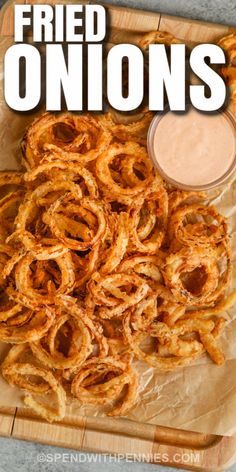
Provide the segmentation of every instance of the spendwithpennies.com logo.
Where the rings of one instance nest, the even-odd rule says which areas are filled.
[[[177,464],[196,464],[200,462],[200,457],[199,453],[176,453],[172,456],[170,456],[166,453],[146,454],[131,454],[133,453],[112,455],[104,454],[71,453],[42,453],[37,454],[37,462],[40,463],[109,463],[130,462],[145,462],[154,463]]]

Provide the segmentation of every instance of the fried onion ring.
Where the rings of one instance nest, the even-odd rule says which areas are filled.
[[[161,31],[152,31],[148,33],[144,35],[143,35],[139,43],[140,48],[144,50],[145,51],[147,51],[150,44],[166,44],[164,45],[169,46],[172,44],[180,44],[181,42],[171,34],[167,32]]]
[[[43,305],[48,304],[50,305],[54,303],[54,297],[64,293],[68,293],[72,291],[74,285],[75,279],[74,269],[71,254],[68,252],[62,256],[54,259],[57,266],[60,271],[60,277],[57,288],[50,283],[46,281],[46,286],[39,290],[33,287],[34,279],[32,275],[31,265],[35,262],[37,267],[38,262],[29,254],[24,255],[15,267],[15,275],[16,289],[24,296],[28,298],[30,306],[34,308],[41,304]],[[50,271],[50,259],[47,263]]]
[[[167,194],[164,188],[160,188],[160,191],[155,193],[141,201],[136,203],[131,210],[130,225],[130,245],[129,247],[131,252],[136,252],[148,254],[156,254],[163,242],[167,225],[168,211],[168,199]]]
[[[146,150],[136,143],[130,142],[124,144],[114,144],[110,146],[108,151],[101,154],[96,161],[96,173],[98,178],[102,184],[105,195],[110,197],[111,201],[116,200],[122,203],[128,204],[137,196],[143,195],[153,182],[154,178],[153,170],[151,162],[148,158]],[[130,185],[122,181],[117,183],[114,178],[113,170],[109,167],[114,160],[121,157],[122,157],[123,163],[123,174],[127,173]],[[142,164],[144,179],[139,179],[135,173],[135,166],[138,164]]]
[[[26,165],[27,169],[31,169],[41,163],[44,158],[49,159],[55,155],[62,160],[78,162],[82,164],[89,162],[97,158],[100,153],[106,150],[109,145],[111,140],[111,136],[108,130],[103,127],[99,119],[90,115],[83,115],[79,116],[70,114],[62,114],[56,115],[49,113],[45,113],[34,121],[28,130],[22,142],[23,162]]]
[[[59,381],[55,378],[51,372],[44,368],[35,366],[29,363],[23,363],[12,360],[22,352],[25,348],[24,344],[23,346],[14,346],[9,352],[2,365],[2,374],[8,381],[10,383],[24,389],[37,394],[44,393],[55,393],[57,400],[57,408],[54,408],[49,405],[36,401],[32,395],[26,395],[24,399],[25,405],[34,410],[38,414],[49,422],[60,421],[65,416],[66,396],[65,392]],[[26,379],[29,376],[36,376],[44,381],[40,384],[34,383]]]
[[[39,212],[39,208],[37,204],[37,200],[48,195],[49,194],[54,191],[70,192],[77,198],[81,198],[82,195],[80,187],[72,182],[63,181],[59,181],[52,187],[52,182],[47,182],[37,187],[34,191],[29,193],[26,197],[23,204],[20,206],[16,221],[16,227],[17,229],[15,235],[24,245],[26,249],[32,252],[36,258],[41,260],[54,258],[66,253],[69,250],[64,245],[51,237],[42,238],[42,234],[36,235],[31,232],[27,227],[32,224]]]
[[[150,290],[149,286],[143,279],[136,275],[130,275],[122,273],[118,273],[101,278],[100,274],[95,273],[88,283],[88,288],[96,304],[100,306],[99,311],[99,318],[108,319],[121,316],[128,308],[135,305],[145,297]]]
[[[225,291],[228,286],[231,272],[231,265],[228,244],[222,244],[215,249],[211,248],[191,247],[185,248],[174,254],[169,255],[166,260],[166,264],[163,273],[166,284],[179,302],[189,305],[198,306],[214,304]],[[219,265],[222,258],[224,262],[221,274],[221,269]]]
[[[222,37],[218,42],[218,45],[223,49],[224,49],[228,57],[229,62],[229,66],[230,65],[236,66],[236,34],[234,33]]]
[[[141,349],[140,344],[143,339],[143,335],[141,338],[136,331],[132,332],[131,324],[132,320],[132,314],[129,310],[124,319],[124,334],[126,342],[129,344],[130,348],[134,353],[137,358],[146,362],[153,367],[157,368],[162,371],[171,371],[179,367],[187,365],[200,355],[199,351],[196,353],[182,357],[178,356],[179,357],[162,357],[157,353],[147,353]]]
[[[22,311],[19,310],[21,317],[23,314],[23,319],[19,318],[19,314],[17,314],[17,325],[15,325],[16,321],[16,316],[11,316],[7,323],[0,322],[0,337],[1,341],[8,343],[12,343],[17,344],[36,341],[44,336],[52,325],[55,318],[54,312],[49,307],[45,307],[45,308],[35,312],[27,309]]]
[[[87,404],[109,405],[113,401],[119,397],[123,389],[127,384],[128,390],[123,399],[121,404],[112,409],[108,414],[110,416],[125,415],[135,404],[137,397],[137,375],[122,361],[107,357],[106,359],[92,359],[86,362],[73,380],[71,388],[72,395],[79,399],[80,402]]]
[[[104,274],[113,272],[117,267],[123,258],[126,252],[129,240],[129,233],[128,214],[121,212],[117,218],[116,225],[116,230],[114,236],[114,241],[112,241],[110,250],[106,256],[106,261],[100,270],[101,273]]]
[[[108,113],[102,117],[102,121],[105,127],[109,129],[113,136],[119,141],[125,143],[128,141],[132,141],[146,146],[147,133],[150,125],[153,118],[153,113],[148,111],[149,112],[141,112],[137,117],[133,116],[133,121],[129,116],[129,123],[122,124],[116,120],[117,113],[116,115],[112,112]]]
[[[27,182],[31,182],[38,178],[38,176],[42,174],[46,174],[50,180],[61,180],[78,183],[82,179],[85,188],[81,195],[85,196],[89,195],[92,199],[98,197],[98,189],[96,181],[92,173],[87,169],[77,164],[65,163],[59,160],[55,160],[55,161],[42,164],[39,166],[28,172],[24,176],[24,180]],[[79,183],[80,187],[82,185]]]
[[[70,249],[80,251],[84,251],[91,248],[103,238],[106,232],[106,219],[102,205],[98,201],[87,198],[80,199],[76,205],[74,202],[73,197],[67,196],[68,197],[59,199],[53,204],[49,208],[44,214],[43,220],[50,227],[52,234],[62,242],[64,246]],[[71,222],[71,226],[67,227],[67,231],[62,227],[60,227],[58,223],[59,217],[64,216],[63,211],[69,212],[69,220],[73,221],[76,216],[84,221],[82,224],[82,231],[80,231],[81,225],[78,224],[73,226],[73,222]],[[67,232],[75,237],[66,237]],[[86,232],[86,225],[88,229]],[[78,233],[78,240],[76,237]]]
[[[90,332],[82,319],[73,317],[67,314],[60,315],[49,331],[49,332],[45,339],[36,341],[30,344],[32,351],[37,359],[41,361],[44,365],[53,369],[66,369],[78,367],[85,361],[92,351]],[[55,345],[57,334],[66,322],[71,327],[72,335],[70,342],[70,345],[67,356],[57,349]]]
[[[185,245],[189,246],[193,245],[200,246],[210,246],[218,243],[225,239],[227,235],[227,226],[226,219],[216,211],[215,207],[209,206],[203,206],[196,204],[185,206],[178,209],[173,213],[170,222],[170,231],[178,241]],[[188,221],[192,216],[192,220]]]

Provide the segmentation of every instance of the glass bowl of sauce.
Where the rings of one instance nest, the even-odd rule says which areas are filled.
[[[148,151],[154,165],[165,180],[177,187],[186,190],[203,191],[218,186],[227,180],[236,169],[236,120],[232,112],[226,111],[211,113],[202,113],[191,107],[186,113],[179,113],[168,111],[154,117],[149,129],[147,142],[148,146]]]

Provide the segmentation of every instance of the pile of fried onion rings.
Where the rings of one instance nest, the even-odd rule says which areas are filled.
[[[145,145],[140,144],[146,137],[152,114],[146,113],[133,123],[118,124],[110,111],[102,115],[43,114],[34,121],[25,134],[22,145],[24,172],[1,172],[0,229],[0,340],[11,347],[0,368],[6,381],[26,391],[25,404],[49,422],[62,420],[66,410],[66,402],[78,401],[82,404],[99,405],[110,416],[125,415],[138,402],[141,388],[135,366],[136,361],[145,362],[148,367],[166,371],[188,365],[205,353],[218,365],[223,364],[224,358],[219,339],[227,320],[224,312],[236,302],[236,294],[229,291],[231,276],[231,253],[226,219],[212,206],[208,204],[205,195],[181,191],[167,185],[154,170]]]

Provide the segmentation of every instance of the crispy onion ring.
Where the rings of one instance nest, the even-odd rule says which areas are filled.
[[[91,336],[88,328],[81,318],[72,317],[68,314],[64,314],[59,316],[56,321],[50,329],[46,339],[36,341],[30,344],[32,351],[37,359],[44,364],[44,365],[53,369],[65,369],[78,368],[88,357],[92,353]],[[60,330],[65,324],[69,325],[72,333],[70,341],[70,344],[67,355],[58,350],[56,343],[57,335]]]
[[[122,400],[122,403],[111,410],[108,414],[110,416],[125,415],[135,404],[137,397],[137,375],[122,361],[107,357],[106,359],[92,359],[86,362],[73,380],[71,388],[72,395],[79,399],[80,402],[87,404],[106,405],[117,399],[126,385],[128,386],[127,392]]]
[[[17,291],[28,299],[28,303],[33,308],[37,307],[38,305],[53,304],[55,297],[61,294],[68,293],[72,291],[74,285],[75,277],[72,258],[70,253],[67,253],[62,256],[54,259],[55,262],[60,272],[60,280],[58,280],[58,287],[52,286],[52,281],[46,282],[46,286],[43,286],[41,290],[34,288],[34,279],[32,276],[31,265],[35,262],[37,267],[38,262],[29,254],[24,255],[15,267],[15,282]],[[50,271],[50,264],[52,260],[47,261]],[[55,269],[53,272],[54,276],[56,275]]]
[[[23,346],[15,346],[11,349],[2,366],[2,375],[9,383],[20,387],[31,392],[39,394],[44,393],[55,393],[57,401],[57,407],[54,408],[49,405],[36,401],[32,395],[26,395],[24,399],[25,405],[34,410],[38,414],[49,422],[60,421],[65,416],[66,398],[65,392],[59,381],[55,378],[51,372],[44,368],[35,366],[29,363],[15,362],[14,358],[19,356],[25,348],[24,344]],[[36,376],[44,381],[40,384],[34,383],[28,380],[28,376]]]
[[[14,207],[18,206],[21,202],[24,196],[25,192],[23,190],[19,190],[15,192],[10,192],[6,195],[0,200],[0,217],[2,217],[5,212],[12,212],[12,206],[14,211]]]
[[[59,381],[55,378],[51,372],[46,369],[42,368],[35,367],[30,364],[23,365],[15,365],[15,370],[23,375],[34,375],[41,376],[48,384],[50,388],[49,393],[54,393],[56,397],[58,405],[56,409],[46,404],[45,405],[37,401],[30,395],[25,396],[24,401],[25,405],[33,410],[42,417],[51,423],[55,421],[59,421],[63,419],[65,415],[66,405],[66,394],[62,386]],[[52,403],[55,404],[55,401]]]
[[[159,256],[153,255],[149,256],[143,255],[136,256],[132,256],[127,258],[122,261],[118,268],[118,272],[124,272],[129,274],[135,273],[140,276],[147,280],[149,285],[152,287],[156,285],[156,283],[162,283],[163,279],[162,275],[161,270],[164,260]]]
[[[187,305],[199,306],[204,305],[210,305],[216,302],[225,291],[229,283],[231,272],[230,254],[228,244],[221,244],[216,249],[210,248],[193,247],[185,248],[174,254],[169,255],[166,260],[166,264],[163,273],[166,284],[170,289],[178,301]],[[219,265],[222,259],[224,262],[224,267],[221,269]],[[183,281],[184,276],[188,278]],[[190,282],[187,280],[190,275]]]
[[[47,182],[41,185],[27,195],[22,205],[20,206],[16,220],[16,227],[17,229],[15,235],[24,245],[27,250],[31,251],[36,258],[40,260],[54,258],[64,254],[69,250],[61,243],[51,237],[42,238],[42,234],[33,234],[27,227],[31,225],[39,211],[37,203],[39,199],[44,198],[53,191],[60,192],[70,192],[77,198],[81,198],[82,195],[80,187],[72,182],[62,181],[58,181],[53,187],[51,182]]]
[[[135,307],[133,313],[133,320],[132,325],[137,332],[139,329],[144,330],[154,319],[158,318],[159,314],[157,306],[157,295],[152,294],[139,302]]]
[[[145,297],[150,290],[149,286],[143,279],[136,275],[130,275],[122,273],[118,273],[111,275],[102,278],[98,273],[95,273],[88,283],[88,288],[96,304],[100,306],[99,311],[99,318],[108,319],[121,316],[127,309],[135,305]]]
[[[116,219],[116,223],[115,227],[113,240],[109,249],[108,253],[105,253],[105,263],[100,270],[101,274],[105,274],[113,272],[117,267],[119,265],[125,254],[128,246],[129,238],[129,225],[128,216],[125,212],[121,212]]]
[[[155,288],[155,292],[139,302],[133,309],[132,316],[132,326],[136,330],[145,330],[154,320],[158,320],[160,316],[167,325],[167,326],[171,326],[181,317],[185,314],[185,308],[177,303],[176,302],[171,292],[164,286],[160,284],[156,284]]]
[[[227,235],[227,226],[226,219],[221,215],[217,211],[213,206],[204,206],[196,204],[191,205],[185,206],[176,210],[173,214],[170,221],[170,231],[178,241],[185,245],[190,246],[194,245],[199,246],[210,246],[218,243],[225,239]],[[189,220],[192,216],[193,221]]]
[[[12,343],[17,344],[29,342],[36,341],[44,336],[52,325],[55,318],[54,312],[48,306],[38,311],[34,312],[23,307],[19,308],[19,305],[16,305],[18,312],[8,318],[7,322],[0,322],[0,337],[1,341],[8,343]]]
[[[212,320],[197,320],[187,319],[182,321],[178,321],[172,328],[168,328],[164,323],[159,323],[152,325],[150,330],[153,335],[158,338],[159,342],[167,347],[170,354],[182,357],[201,354],[204,348],[207,351],[214,362],[220,366],[224,361],[224,356],[217,345],[216,338],[218,334],[218,329],[217,324]],[[194,332],[199,334],[200,341],[189,339],[185,340],[178,337]],[[217,327],[216,332],[214,332],[216,327]]]
[[[64,198],[58,199],[54,204],[53,203],[45,213],[43,220],[50,227],[52,234],[56,237],[69,249],[80,251],[84,251],[92,247],[104,237],[106,230],[106,218],[103,206],[97,200],[93,200],[89,198],[83,198],[74,203],[73,197],[67,196]],[[58,222],[60,218],[64,217],[63,211],[69,213],[69,217],[67,221],[67,230],[59,226]],[[82,232],[81,229],[81,225],[73,223],[73,219],[77,216],[83,220],[82,227]],[[69,232],[73,237],[67,237],[65,232]],[[82,242],[76,239],[77,233],[79,239],[82,239]],[[69,225],[69,221],[71,221],[71,226]]]
[[[23,308],[26,308],[24,307],[19,307],[23,310],[21,312],[19,309],[19,311],[16,315],[9,318],[6,322],[7,323],[2,324],[4,327],[4,325],[11,328],[18,327],[19,327],[31,320],[32,316],[32,311]]]
[[[18,249],[20,250],[13,250],[9,251],[9,255],[10,253],[11,255],[10,259],[8,259],[2,271],[2,275],[3,279],[5,279],[10,275],[13,270],[15,266],[22,258],[26,253],[27,251],[23,248]]]
[[[96,173],[99,180],[102,184],[104,193],[111,201],[116,200],[121,203],[130,204],[136,196],[142,196],[146,191],[146,189],[152,185],[154,178],[153,170],[151,162],[148,158],[146,149],[133,142],[129,142],[123,145],[121,144],[114,144],[110,146],[108,151],[101,154],[96,161]],[[129,183],[122,181],[117,183],[115,179],[117,174],[109,167],[115,159],[119,158],[122,157],[122,161],[123,175],[126,174]],[[145,178],[143,180],[139,179],[135,173],[135,168],[138,164],[142,165],[142,174]]]
[[[171,216],[173,212],[177,210],[177,208],[185,206],[194,204],[195,203],[203,204],[203,203],[206,199],[206,195],[204,192],[194,191],[185,191],[181,190],[177,189],[179,190],[172,190],[168,196],[169,198],[169,216]]]
[[[97,270],[99,261],[100,253],[100,246],[101,245],[97,244],[90,250],[88,254],[83,252],[79,255],[75,252],[71,251],[72,258],[74,266],[75,274],[75,278],[74,289],[76,290],[81,288],[85,284],[92,274],[94,272]]]
[[[202,319],[207,318],[207,320],[210,316],[222,314],[224,312],[230,309],[236,302],[236,291],[235,291],[231,293],[228,296],[222,300],[219,301],[216,305],[208,307],[204,309],[197,310],[191,311],[186,311],[186,312],[183,318],[192,319],[198,319],[198,318]]]
[[[2,289],[4,288],[6,284],[5,277],[5,269],[9,262],[9,260],[11,260],[15,253],[15,252],[14,248],[7,244],[0,244],[0,288]]]
[[[15,229],[15,218],[17,214],[18,209],[24,197],[25,192],[22,190],[16,190],[18,191],[7,193],[0,201],[0,225],[1,223],[0,232],[0,242],[3,243],[7,242],[8,237]]]
[[[133,335],[127,321],[126,324],[126,333],[128,341],[133,343],[133,349],[137,357],[144,360],[153,366],[163,370],[171,370],[175,368],[176,364],[180,365],[177,359],[182,358],[189,361],[201,355],[206,350],[214,362],[220,365],[224,362],[224,356],[217,344],[216,340],[219,335],[219,331],[222,330],[222,324],[226,320],[220,319],[215,322],[211,320],[187,319],[178,321],[172,328],[168,327],[164,322],[156,322],[151,324],[148,329],[148,332],[152,337],[157,338],[161,348],[164,346],[166,354],[177,357],[162,357],[158,355],[145,353],[139,346],[140,339],[135,332]],[[199,333],[200,343],[197,339],[191,338],[182,338],[186,335]],[[164,349],[157,349],[160,353]]]
[[[24,186],[24,173],[20,172],[10,171],[1,171],[0,174],[0,187],[11,185],[22,186]]]
[[[87,169],[77,164],[65,163],[59,160],[55,160],[55,161],[42,164],[30,171],[24,174],[24,178],[26,182],[31,182],[36,180],[40,174],[44,174],[51,180],[63,180],[69,182],[77,182],[83,180],[81,183],[79,182],[80,187],[84,187],[82,191],[81,196],[88,196],[88,195],[92,198],[98,197],[98,189],[96,181],[92,173]]]
[[[95,345],[96,349],[96,353],[92,352],[92,355],[103,358],[108,354],[108,349],[109,349],[107,341],[103,333],[103,328],[97,320],[91,319],[88,315],[87,304],[84,310],[80,307],[78,305],[72,297],[63,295],[59,297],[59,302],[62,307],[69,312],[71,316],[75,317],[77,319],[82,319],[85,324],[89,330],[92,338],[92,341]]]
[[[22,142],[23,162],[28,170],[33,168],[42,162],[43,158],[50,159],[57,155],[57,159],[80,162],[82,164],[89,162],[97,158],[99,154],[107,149],[111,140],[111,136],[108,130],[103,127],[98,117],[90,115],[80,115],[64,114],[56,115],[49,113],[45,113],[35,120],[28,130]]]
[[[218,45],[223,49],[224,49],[227,54],[229,62],[229,66],[230,65],[236,66],[236,34],[234,33],[227,35],[222,38],[218,41]]]
[[[234,103],[236,100],[236,34],[232,33],[221,38],[218,44],[221,48],[223,48],[226,54],[228,60],[228,64],[226,67],[222,67],[221,70],[222,75],[226,82],[230,90],[230,98]]]
[[[230,92],[230,98],[234,103],[236,100],[236,66],[234,67],[232,67],[228,66],[230,67],[225,67],[221,69],[221,71],[222,75],[225,80],[227,85],[228,85]]]
[[[157,253],[163,242],[165,235],[167,225],[168,211],[168,197],[164,188],[160,188],[160,191],[153,194],[149,197],[141,200],[135,204],[131,210],[130,223],[130,244],[129,246],[130,252],[138,252],[152,255]]]
[[[4,292],[4,299],[5,297],[7,298],[6,302],[6,303],[1,304],[0,309],[0,322],[5,322],[15,316],[20,312],[22,307],[21,306],[19,303],[10,302],[8,297],[6,297],[6,295]]]
[[[101,320],[101,323],[103,327],[103,331],[104,335],[108,340],[109,344],[109,352],[110,350],[110,342],[111,340],[123,342],[123,332],[122,319],[120,318],[116,318],[118,319],[113,319],[109,320],[105,319],[106,320]]]
[[[132,327],[131,329],[132,321],[132,314],[130,310],[126,315],[124,319],[124,336],[127,343],[129,344],[130,348],[134,353],[137,358],[146,362],[153,367],[158,368],[159,370],[168,372],[180,367],[187,365],[190,363],[200,355],[200,352],[183,357],[161,357],[157,352],[152,353],[148,353],[142,350],[140,346],[141,342],[143,341],[144,337],[148,335],[143,332],[141,337],[139,332],[137,331],[132,332]],[[150,332],[149,335],[152,335]]]
[[[1,366],[2,375],[9,383],[30,392],[39,394],[48,393],[49,387],[47,383],[43,379],[39,382],[34,382],[32,377],[28,377],[20,375],[19,373],[15,371],[14,367],[12,372],[8,367],[14,366],[19,363],[23,364],[27,362],[32,361],[32,353],[28,343],[23,344],[15,345],[10,349]]]
[[[145,51],[147,51],[150,44],[164,44],[168,46],[172,44],[180,44],[181,42],[170,33],[162,31],[152,31],[148,33],[144,35],[143,35],[139,43],[140,48],[144,50]]]
[[[149,127],[153,118],[153,113],[144,111],[139,114],[133,117],[133,121],[129,116],[129,123],[121,123],[117,121],[117,115],[113,112],[104,114],[101,119],[104,127],[108,128],[111,134],[119,141],[125,143],[128,141],[132,141],[146,146],[146,142],[147,134]]]

